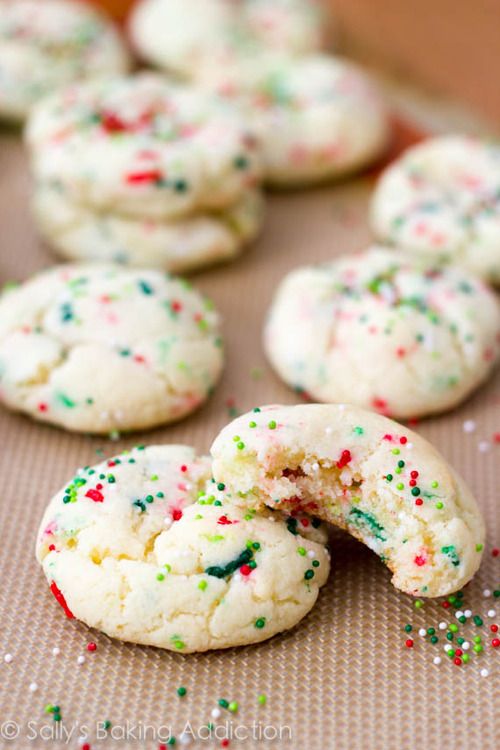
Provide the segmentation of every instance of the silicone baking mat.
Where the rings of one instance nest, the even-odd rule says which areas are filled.
[[[488,521],[488,542],[481,571],[465,591],[465,607],[481,617],[483,626],[468,620],[458,634],[470,641],[469,662],[457,667],[443,650],[447,637],[437,623],[456,621],[440,602],[426,602],[421,608],[391,586],[389,573],[372,552],[340,532],[332,537],[332,574],[314,610],[298,627],[261,645],[191,656],[119,643],[64,617],[33,558],[34,539],[44,505],[79,465],[89,464],[137,443],[185,442],[207,452],[215,433],[236,413],[264,403],[294,403],[297,397],[274,377],[264,359],[260,342],[263,319],[277,281],[292,267],[362,248],[370,239],[366,216],[372,176],[364,176],[333,187],[271,195],[263,238],[236,262],[198,274],[194,282],[213,298],[223,316],[228,358],[224,376],[211,401],[194,416],[174,426],[113,441],[69,434],[34,422],[22,416],[0,411],[0,606],[0,723],[5,745],[21,749],[40,747],[143,748],[155,750],[173,734],[180,747],[182,731],[192,747],[219,747],[228,733],[231,748],[287,747],[296,750],[380,750],[453,747],[487,750],[500,747],[498,704],[500,681],[500,649],[492,648],[490,625],[500,621],[500,598],[485,597],[482,591],[500,589],[500,558],[493,554],[500,541],[498,504],[500,408],[500,379],[497,375],[469,401],[451,414],[423,422],[415,428],[434,442],[472,485]],[[21,279],[54,260],[37,240],[28,212],[29,178],[20,139],[13,133],[0,136],[0,280]],[[218,719],[210,718],[219,698],[239,702],[236,715],[223,708]],[[435,627],[439,641],[434,645],[417,634],[421,628]],[[43,711],[46,704],[60,706],[61,723]],[[473,650],[478,635],[485,649],[478,655]],[[219,728],[205,741],[210,720]],[[98,643],[94,654],[85,650],[89,640]],[[179,685],[188,690],[184,698],[176,694]],[[264,706],[257,698],[263,693],[268,698]],[[411,649],[404,644],[409,637],[415,641]],[[486,614],[496,608],[497,617]]]

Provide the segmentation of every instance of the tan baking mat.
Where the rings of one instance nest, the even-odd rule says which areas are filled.
[[[202,734],[220,697],[240,703],[236,716],[223,709],[217,725],[232,720],[232,730],[249,739],[232,739],[229,747],[340,750],[459,747],[468,750],[490,750],[500,747],[499,693],[500,681],[500,649],[491,648],[490,623],[500,621],[500,598],[483,598],[483,589],[500,589],[500,557],[492,556],[492,547],[500,545],[498,502],[500,448],[493,436],[500,428],[500,380],[498,376],[455,413],[423,423],[416,428],[435,443],[473,486],[488,521],[488,543],[482,568],[466,592],[466,606],[485,619],[482,627],[469,623],[460,628],[468,638],[481,634],[485,652],[456,667],[444,652],[445,632],[438,630],[439,644],[425,643],[416,631],[453,619],[439,602],[426,603],[422,609],[390,585],[388,572],[375,556],[347,535],[334,535],[332,573],[316,607],[299,627],[262,645],[189,657],[113,641],[64,618],[33,558],[34,537],[44,505],[76,468],[140,442],[187,442],[204,452],[233,410],[243,411],[263,402],[294,403],[296,397],[273,376],[263,357],[259,334],[274,287],[282,275],[296,264],[323,260],[364,246],[370,238],[365,215],[371,182],[365,177],[342,186],[271,196],[263,239],[237,262],[198,275],[195,282],[213,297],[224,318],[227,358],[225,375],[213,398],[198,414],[175,426],[112,442],[74,435],[35,423],[21,416],[0,412],[1,539],[0,722],[4,733],[19,736],[9,744],[17,748],[77,746],[83,726],[90,730],[90,747],[158,749],[170,726],[179,746],[181,730]],[[24,277],[53,260],[37,242],[27,208],[29,182],[21,147],[14,134],[0,137],[0,281]],[[113,736],[102,742],[92,738],[98,722],[111,721]],[[64,728],[70,739],[43,709],[49,703],[60,706]],[[407,622],[413,625],[414,648],[405,647]],[[221,747],[219,740],[192,742],[191,747]],[[95,654],[85,651],[90,639],[98,642]],[[258,694],[267,694],[266,706],[258,704]],[[176,691],[180,685],[188,688],[182,699]],[[497,618],[485,615],[496,604]],[[57,725],[61,740],[52,738]]]

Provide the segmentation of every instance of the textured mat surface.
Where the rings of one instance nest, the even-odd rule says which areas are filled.
[[[181,424],[113,442],[68,434],[0,410],[0,725],[10,747],[77,747],[86,733],[91,747],[155,749],[168,739],[169,727],[178,740],[182,731],[202,734],[220,697],[240,702],[238,715],[223,710],[218,725],[231,721],[234,736],[229,747],[354,750],[459,747],[469,750],[500,748],[500,648],[491,648],[490,623],[500,622],[500,598],[483,597],[483,589],[500,589],[500,558],[491,554],[500,544],[498,500],[500,445],[494,442],[494,432],[500,432],[500,379],[498,375],[472,399],[452,414],[421,423],[415,428],[434,442],[473,486],[488,521],[488,543],[481,571],[465,591],[466,606],[485,621],[481,627],[469,621],[459,630],[471,643],[469,663],[457,666],[445,655],[446,631],[438,631],[438,623],[455,619],[439,602],[428,602],[420,609],[390,585],[388,572],[368,550],[341,533],[334,537],[332,574],[314,610],[297,629],[258,646],[194,656],[184,656],[116,642],[64,618],[33,558],[34,538],[44,506],[76,468],[140,442],[187,442],[206,452],[216,432],[230,419],[230,412],[269,402],[295,403],[296,396],[276,379],[264,360],[260,343],[261,327],[275,284],[289,268],[360,248],[369,241],[366,210],[371,181],[366,178],[345,185],[300,193],[272,195],[263,239],[237,262],[196,275],[195,283],[212,296],[223,315],[227,352],[226,373],[213,398],[201,411]],[[50,253],[37,242],[27,206],[29,182],[21,147],[14,133],[0,137],[0,282],[23,278],[54,260]],[[440,641],[434,645],[417,635],[420,627],[435,627]],[[62,723],[58,726],[43,709],[49,703],[61,706]],[[220,729],[216,740],[191,742],[191,747],[220,747],[223,735]],[[106,742],[95,739],[107,719],[114,725]],[[483,638],[484,653],[472,654],[473,636]],[[407,622],[413,625],[414,648],[405,647]],[[97,652],[87,653],[86,643],[96,641]],[[185,685],[188,695],[179,699],[176,688]],[[265,707],[257,703],[260,693],[268,695]],[[486,616],[496,605],[497,617]]]

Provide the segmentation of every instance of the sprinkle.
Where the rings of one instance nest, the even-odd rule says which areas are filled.
[[[262,617],[256,620],[254,624],[257,629],[261,629],[265,627],[266,622],[266,618]]]
[[[8,653],[4,655],[4,659],[5,663],[11,663],[13,660],[13,658],[12,654]]]
[[[260,706],[261,705],[265,705],[267,701],[267,698],[265,694],[260,694],[257,699]]]
[[[54,647],[52,650],[52,655],[54,656],[58,656],[60,653],[60,649],[58,647]]]
[[[85,662],[85,657],[83,655],[79,655],[81,656],[78,656],[77,661],[78,665],[83,665]]]
[[[268,427],[271,431],[272,430],[276,429],[277,424],[276,423],[274,420],[272,420],[268,423]]]
[[[38,689],[38,685],[36,682],[32,682],[31,684],[30,682],[29,688],[30,692],[36,692]]]
[[[227,709],[229,706],[229,702],[225,699],[219,699],[218,702],[219,706],[220,706]]]
[[[179,686],[181,687],[177,688],[177,695],[180,697],[184,697],[187,693],[187,689],[183,686]]]
[[[87,651],[91,652],[95,652],[97,650],[97,646],[95,642],[89,642],[87,645]]]
[[[228,707],[229,711],[233,713],[237,713],[239,706],[239,704],[235,701],[231,701],[233,702],[230,702]]]
[[[211,716],[213,719],[217,719],[220,718],[221,714],[221,712],[219,708],[213,708],[211,712]]]
[[[466,433],[471,433],[475,431],[476,427],[476,422],[473,420],[465,420],[463,423],[463,431]]]
[[[437,656],[433,658],[433,661],[434,665],[438,665],[441,664],[441,657]]]
[[[408,648],[412,648],[414,644],[414,643],[413,639],[410,638],[405,641],[405,646]]]
[[[489,675],[489,671],[487,669],[483,668],[480,672],[480,676],[483,677],[483,678],[488,676]]]
[[[207,581],[205,580],[201,580],[198,584],[198,589],[202,591],[205,591],[208,585]]]

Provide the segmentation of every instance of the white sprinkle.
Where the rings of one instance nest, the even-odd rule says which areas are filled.
[[[479,451],[483,453],[489,451],[491,447],[491,445],[488,441],[484,440],[479,442],[478,447]]]
[[[466,433],[471,433],[475,431],[476,427],[476,422],[473,420],[465,420],[463,423],[463,431]]]
[[[79,665],[83,665],[85,662],[85,657],[82,655],[81,655],[77,658],[77,662]]]
[[[60,653],[60,649],[58,647],[54,647],[52,650],[52,655],[54,656],[58,656]]]
[[[466,618],[470,618],[472,615],[472,611],[468,609],[464,611],[464,615]]]
[[[465,651],[469,650],[470,646],[470,644],[468,641],[464,641],[461,646],[462,650],[466,650]]]
[[[211,712],[211,716],[213,719],[217,719],[221,716],[221,712],[219,708],[214,708]]]
[[[316,462],[314,463],[313,463],[311,468],[312,468],[313,471],[318,471],[320,467],[319,465],[320,464]]]
[[[496,610],[490,609],[489,611],[488,609],[487,616],[490,618],[494,618],[496,615]]]
[[[30,682],[29,688],[30,692],[36,692],[38,688],[38,686],[36,682],[32,682],[31,684]]]
[[[441,664],[441,657],[437,656],[435,658],[434,656],[433,662],[436,666],[437,665]]]
[[[422,628],[420,629],[419,629],[418,633],[421,637],[425,637],[427,634],[427,633],[426,629]]]
[[[164,518],[164,522],[165,526],[169,527],[172,525],[173,521],[171,517],[168,516]]]
[[[457,610],[455,614],[455,617],[458,619],[464,616],[464,612],[460,610]]]
[[[491,590],[487,589],[484,589],[483,592],[483,597],[487,598],[491,596]]]
[[[452,649],[452,648],[451,644],[447,643],[444,647],[444,651],[448,652],[448,651]]]
[[[486,669],[482,669],[480,672],[481,677],[487,677],[489,675],[489,671]]]
[[[327,427],[326,429],[325,427],[325,432],[328,436],[329,435],[332,433],[332,429],[331,427]]]
[[[346,407],[346,405],[344,404],[338,404],[338,410],[340,411],[344,411]]]
[[[445,622],[440,622],[438,626],[438,627],[440,630],[444,630],[447,629],[447,623]]]
[[[315,558],[316,554],[314,550],[310,550],[307,552],[307,556],[310,558]]]
[[[187,745],[191,743],[191,739],[189,735],[183,733],[182,735],[181,733],[179,740],[182,745]]]
[[[13,658],[12,654],[8,653],[6,655],[5,653],[4,659],[5,663],[11,663],[13,659]]]

